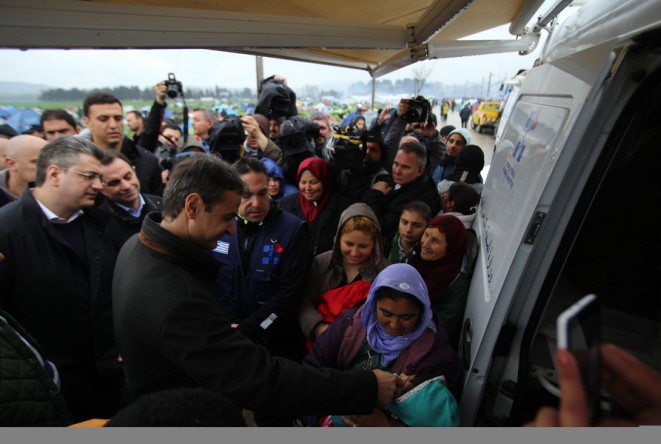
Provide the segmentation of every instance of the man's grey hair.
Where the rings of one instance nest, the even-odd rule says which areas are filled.
[[[326,115],[321,112],[316,112],[311,115],[310,120],[313,121],[318,121],[322,120],[325,121],[326,125],[330,128],[332,129],[330,123],[329,119]]]
[[[55,165],[62,169],[67,169],[79,162],[81,154],[85,154],[93,157],[100,161],[104,158],[104,151],[88,139],[71,136],[65,136],[50,142],[44,146],[37,159],[37,168],[35,184],[38,188],[45,183],[48,166]]]
[[[403,137],[400,142],[399,146],[398,151],[402,151],[408,153],[413,153],[416,155],[417,161],[419,167],[425,167],[427,162],[427,154],[426,147],[419,141],[414,137]]]
[[[218,117],[214,111],[206,108],[195,108],[194,111],[199,111],[203,112],[204,118],[211,121],[215,123],[217,123],[218,119]]]

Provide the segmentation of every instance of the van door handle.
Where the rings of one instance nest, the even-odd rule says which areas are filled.
[[[469,317],[464,323],[462,331],[462,337],[461,346],[459,351],[464,369],[465,371],[469,370],[470,364],[471,355],[472,333],[472,323]]]

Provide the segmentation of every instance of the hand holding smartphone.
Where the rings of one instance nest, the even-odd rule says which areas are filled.
[[[582,381],[585,391],[586,400],[590,411],[591,420],[593,424],[600,418],[600,367],[599,356],[600,334],[600,310],[598,300],[595,294],[588,294],[559,315],[557,319],[558,347],[566,349],[574,355],[580,368]]]

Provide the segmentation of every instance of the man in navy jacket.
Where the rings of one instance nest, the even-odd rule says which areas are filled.
[[[233,323],[242,333],[257,343],[263,345],[274,355],[300,361],[305,353],[303,336],[298,326],[297,315],[311,263],[312,257],[304,221],[280,208],[272,202],[268,193],[268,177],[264,163],[255,158],[243,157],[234,164],[246,187],[242,196],[237,217],[237,228],[235,232],[224,236],[214,251],[214,256],[224,264],[220,269],[218,288]]]

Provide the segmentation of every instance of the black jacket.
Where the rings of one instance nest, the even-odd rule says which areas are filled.
[[[160,212],[162,209],[162,197],[151,195],[141,193],[145,202],[139,218],[133,216],[113,202],[104,197],[99,207],[103,211],[113,216],[107,220],[106,233],[113,243],[118,252],[124,243],[133,235],[140,232],[143,221],[147,214],[156,211]]]
[[[141,234],[128,240],[120,252],[113,280],[113,295],[116,335],[123,359],[129,392],[132,397],[166,389],[184,387],[201,387],[220,391],[239,406],[254,411],[284,416],[327,413],[366,414],[374,409],[377,393],[377,383],[371,372],[359,371],[310,370],[285,359],[270,356],[266,349],[256,345],[237,330],[233,329],[217,295],[216,278],[220,263],[213,258],[211,251],[196,247],[161,227],[159,214],[151,213],[145,220]]]
[[[20,427],[37,426],[58,427],[67,426],[72,423],[71,413],[59,389],[55,384],[52,376],[47,370],[49,364],[44,365],[39,361],[43,359],[43,352],[30,334],[8,314],[0,309],[0,382],[0,427]]]
[[[124,136],[121,150],[122,154],[126,155],[135,166],[137,175],[141,185],[141,191],[148,194],[161,195],[164,189],[161,175],[161,170],[157,159],[155,155],[146,149],[138,146],[129,138]]]
[[[159,145],[158,137],[160,134],[161,124],[167,104],[159,104],[158,102],[154,101],[147,117],[143,131],[138,140],[134,142],[141,147],[155,154],[155,152]]]
[[[369,189],[363,196],[361,201],[369,205],[375,213],[380,222],[384,243],[389,243],[398,230],[399,220],[403,209],[406,204],[412,201],[421,201],[430,206],[432,215],[437,214],[440,209],[440,201],[436,186],[433,180],[428,176],[423,174],[422,176],[396,190],[393,189],[387,196],[377,190]]]
[[[111,298],[111,278],[117,251],[104,234],[107,215],[94,208],[86,209],[84,215],[79,217],[85,244],[86,262],[82,259],[46,218],[30,190],[26,189],[20,199],[0,209],[0,251],[7,257],[0,265],[0,306],[17,320],[36,340],[44,350],[46,358],[57,366],[62,380],[62,390],[76,421],[96,417],[109,417],[119,405],[122,377],[113,332]]]

